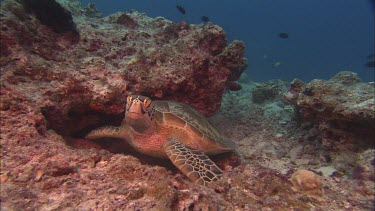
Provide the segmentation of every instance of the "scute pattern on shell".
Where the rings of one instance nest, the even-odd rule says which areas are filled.
[[[231,148],[235,148],[234,147],[231,141],[225,137],[222,136],[217,129],[212,126],[211,124],[203,115],[193,108],[183,104],[177,102],[171,101],[154,101],[156,110],[163,113],[167,113],[168,112],[180,118],[185,121],[189,125],[202,133],[206,137],[212,141],[215,141],[216,143],[224,145]]]

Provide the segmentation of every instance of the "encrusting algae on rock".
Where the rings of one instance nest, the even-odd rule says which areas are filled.
[[[299,170],[298,170],[292,175],[290,181],[291,179],[292,185],[293,183],[292,189],[296,191],[300,191],[309,195],[318,196],[323,196],[324,191],[323,190],[323,184],[319,176],[313,172],[308,170],[301,169]]]

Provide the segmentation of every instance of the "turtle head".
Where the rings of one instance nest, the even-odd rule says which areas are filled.
[[[125,119],[129,126],[131,126],[134,130],[138,132],[143,133],[152,128],[154,117],[154,105],[151,99],[147,97],[139,95],[130,95],[132,96],[128,96],[127,100],[126,109]]]

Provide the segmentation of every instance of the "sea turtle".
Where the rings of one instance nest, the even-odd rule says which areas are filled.
[[[169,158],[175,166],[183,172],[189,179],[198,184],[207,185],[212,182],[219,180],[223,172],[207,155],[217,154],[226,152],[235,151],[235,145],[231,140],[220,134],[218,130],[201,114],[196,110],[188,105],[173,101],[159,100],[152,101],[150,98],[139,95],[132,95],[127,98],[125,117],[120,127],[107,126],[96,129],[87,134],[86,139],[92,139],[108,137],[124,139],[130,143],[137,151],[150,156],[162,158]]]

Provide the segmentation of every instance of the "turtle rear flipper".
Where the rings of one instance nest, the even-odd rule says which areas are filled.
[[[199,150],[193,149],[177,141],[170,139],[163,145],[167,155],[174,165],[179,169],[192,181],[198,184],[203,185],[207,185],[212,182],[219,180],[223,173],[223,172],[209,157]]]
[[[85,138],[88,139],[108,138],[119,138],[123,139],[127,137],[126,132],[126,130],[124,130],[120,127],[109,126],[105,126],[96,129],[87,134]]]

